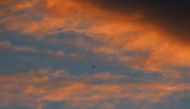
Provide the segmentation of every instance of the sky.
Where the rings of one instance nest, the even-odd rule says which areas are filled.
[[[189,29],[190,25],[190,9],[188,0],[92,0],[0,0],[0,109],[190,109],[190,33]]]

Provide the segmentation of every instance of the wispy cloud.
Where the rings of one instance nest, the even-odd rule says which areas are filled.
[[[50,56],[52,56],[58,58],[64,58],[65,56],[65,52],[62,50],[56,51],[46,50],[47,54]]]
[[[63,50],[53,50],[55,51],[47,49],[46,48],[45,53],[46,53],[50,56],[56,58],[67,58],[71,60],[84,60],[85,58],[82,54],[74,52],[66,52]]]
[[[79,108],[88,108],[97,106],[96,103],[101,102],[108,102],[114,105],[118,104],[122,102],[127,99],[133,102],[138,103],[138,102],[145,101],[152,104],[156,103],[170,95],[179,92],[189,92],[190,88],[188,83],[179,83],[175,84],[170,82],[141,82],[137,83],[133,82],[121,81],[121,78],[128,78],[123,75],[119,75],[110,73],[100,73],[93,75],[88,75],[78,76],[72,75],[65,71],[61,70],[54,71],[46,69],[42,69],[40,70],[32,70],[26,73],[20,73],[8,75],[1,75],[0,78],[1,90],[0,88],[1,101],[1,105],[9,105],[15,101],[28,105],[32,105],[38,107],[45,106],[47,102],[64,102],[75,107],[76,106]],[[106,107],[105,104],[98,103],[100,107]],[[101,83],[97,83],[95,82],[101,80]],[[114,100],[118,102],[115,104]]]
[[[7,41],[0,41],[0,47],[1,49],[13,51],[18,52],[30,52],[34,53],[37,52],[36,48],[32,47],[24,46],[17,46],[12,44],[11,42]]]

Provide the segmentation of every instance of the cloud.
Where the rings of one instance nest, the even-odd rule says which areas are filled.
[[[64,52],[64,50],[59,50],[55,51],[49,50],[45,50],[45,51],[48,55],[53,57],[56,58],[68,58],[74,60],[82,60],[86,58],[82,55],[83,54],[73,52],[69,53]]]
[[[134,78],[119,74],[116,72],[113,73],[107,72],[77,76],[69,73],[63,70],[52,71],[48,69],[36,70],[31,70],[30,72],[9,74],[0,74],[0,97],[0,105],[10,105],[16,101],[30,106],[34,106],[39,109],[44,107],[49,102],[63,102],[78,108],[93,108],[91,107],[113,109],[119,104],[127,100],[135,104],[142,102],[146,102],[149,104],[156,104],[168,97],[180,92],[179,97],[189,96],[190,84],[185,82],[179,82],[185,75],[189,80],[190,54],[190,45],[184,42],[189,41],[188,34],[189,17],[187,14],[188,7],[184,3],[180,2],[178,6],[175,1],[155,2],[150,1],[148,2],[142,1],[140,2],[128,0],[83,0],[33,0],[9,1],[0,2],[3,7],[0,11],[0,21],[2,28],[1,32],[14,32],[16,31],[24,37],[46,38],[52,37],[55,39],[56,34],[69,33],[76,33],[81,35],[86,38],[70,38],[72,42],[66,41],[54,40],[56,45],[57,42],[69,44],[83,50],[85,50],[103,61],[108,61],[121,66],[128,66],[136,70],[140,70],[146,73],[158,73],[162,74],[162,80],[158,81],[154,80],[144,82],[145,77],[139,82],[134,82]],[[22,52],[37,52],[34,47],[17,46],[8,41],[0,41],[0,48],[5,49]],[[67,57],[73,59],[84,59],[83,55],[76,53],[66,53],[62,50],[55,51],[47,50],[45,52],[54,57],[59,58]],[[177,95],[174,99],[178,99]],[[138,108],[146,108],[142,106]],[[92,44],[89,39],[93,41]]]
[[[76,60],[84,60],[85,58],[86,57],[81,54],[77,53],[72,52],[74,53],[68,53],[67,56],[68,58]]]
[[[7,41],[0,41],[0,46],[2,49],[9,50],[17,52],[30,52],[35,53],[37,51],[36,48],[24,46],[16,46],[11,44],[11,42]]]
[[[189,36],[188,27],[189,22],[188,19],[189,17],[186,13],[189,8],[187,6],[188,3],[184,2],[177,3],[176,1],[171,2],[169,1],[159,1],[155,2],[149,1],[143,1],[139,2],[130,0],[126,1],[121,0],[117,1],[110,1],[106,0],[102,1],[96,0],[87,0],[83,1],[79,0],[55,0],[35,1],[37,0],[29,1],[27,0],[24,2],[5,3],[9,8],[2,9],[0,13],[4,13],[8,10],[12,10],[2,18],[0,22],[5,26],[8,31],[13,30],[18,30],[21,34],[25,34],[24,36],[32,35],[37,38],[42,38],[68,32],[81,34],[96,42],[95,44],[89,44],[88,40],[73,40],[78,47],[92,52],[96,55],[106,60],[113,61],[113,63],[119,64],[130,67],[137,70],[142,70],[146,72],[159,72],[164,75],[174,76],[179,75],[184,70],[177,70],[188,68],[190,65],[190,45],[182,42],[188,40],[188,34]],[[15,9],[11,7],[21,7]],[[20,12],[22,14],[14,14]]]
[[[64,58],[65,56],[65,52],[62,50],[56,51],[46,50],[46,51],[50,57],[51,56],[58,58]]]
[[[128,99],[136,104],[140,102],[145,101],[151,104],[155,104],[164,99],[168,96],[174,94],[178,92],[189,92],[190,88],[189,87],[190,83],[179,83],[175,84],[170,82],[140,82],[124,81],[120,78],[127,78],[123,75],[119,75],[110,73],[98,73],[94,75],[88,75],[78,76],[70,74],[63,70],[59,70],[55,71],[47,69],[41,69],[39,70],[32,70],[26,73],[0,74],[0,85],[1,83],[0,96],[1,94],[0,106],[7,106],[16,101],[24,104],[30,106],[34,106],[39,108],[43,108],[48,102],[64,102],[72,106],[80,108],[88,108],[97,106],[104,107],[108,107],[105,102],[113,104],[113,107],[119,103],[126,102],[124,101]],[[101,83],[97,83],[97,81],[101,80],[103,81]]]
[[[175,0],[177,1],[163,0],[156,1],[144,0],[140,1],[136,0],[116,0],[118,1],[110,0],[86,0],[89,2],[104,10],[108,11],[122,14],[127,16],[131,14],[138,13],[144,14],[143,15],[143,21],[152,23],[157,26],[160,26],[163,30],[173,34],[169,37],[178,38],[176,39],[187,43],[189,39],[189,34],[188,27],[190,24],[188,18],[189,20],[190,16],[187,14],[190,9],[188,6],[190,2],[189,1],[181,0],[182,1]],[[164,10],[164,14],[163,12]]]

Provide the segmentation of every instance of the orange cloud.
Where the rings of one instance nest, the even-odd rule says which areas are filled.
[[[189,87],[190,85],[189,83],[178,83],[176,84],[168,82],[146,82],[136,83],[131,81],[129,82],[121,80],[121,78],[128,78],[121,75],[113,75],[110,73],[102,73],[93,75],[79,76],[75,76],[68,73],[63,70],[59,70],[53,72],[47,69],[43,69],[41,70],[32,70],[29,72],[24,74],[20,73],[8,75],[0,74],[0,83],[1,87],[0,91],[1,99],[0,101],[1,105],[7,105],[15,101],[24,103],[32,105],[38,107],[44,106],[48,102],[58,101],[68,103],[73,106],[82,107],[86,107],[86,108],[95,106],[92,104],[102,101],[108,101],[106,100],[116,101],[119,103],[124,100],[128,99],[136,103],[142,101],[146,101],[150,103],[156,103],[168,96],[177,92],[188,92],[190,89]],[[103,80],[103,82],[98,84],[93,82],[97,80]],[[107,80],[112,82],[106,83]],[[106,106],[102,104],[103,108]],[[107,75],[105,78],[102,76]],[[113,104],[114,106],[114,101]]]
[[[79,41],[78,45],[99,55],[104,57],[108,60],[113,60],[119,64],[125,65],[138,70],[143,70],[146,72],[160,72],[164,74],[168,74],[172,76],[180,75],[180,71],[174,69],[179,68],[190,67],[190,58],[189,45],[182,45],[179,41],[172,38],[170,36],[175,34],[169,32],[161,27],[143,19],[147,17],[141,12],[136,11],[133,13],[123,15],[119,13],[107,11],[92,4],[87,1],[75,0],[50,0],[40,1],[32,0],[34,1],[18,2],[13,3],[14,7],[13,9],[11,6],[7,8],[15,11],[11,11],[10,16],[7,16],[2,20],[0,22],[4,24],[8,30],[19,30],[23,34],[34,34],[35,37],[39,38],[64,32],[74,32],[78,33],[83,34],[91,39],[101,43],[100,45],[95,44],[90,46],[85,40]],[[32,14],[26,14],[14,15],[15,12],[20,12],[20,10],[24,10],[32,12]],[[5,9],[0,12],[5,14]],[[33,17],[37,17],[34,21]]]

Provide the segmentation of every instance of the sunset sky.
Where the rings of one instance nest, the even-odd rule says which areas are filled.
[[[190,109],[190,0],[0,0],[0,109]]]

